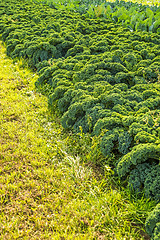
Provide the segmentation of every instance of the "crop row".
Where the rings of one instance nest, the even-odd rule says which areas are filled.
[[[42,2],[47,2],[49,6],[59,9],[64,10],[68,9],[73,11],[75,10],[84,15],[90,18],[104,18],[109,19],[115,22],[116,23],[121,23],[124,27],[128,27],[131,31],[140,31],[155,32],[160,33],[160,7],[156,6],[148,6],[136,3],[121,1],[115,1],[111,3],[106,1],[100,0],[95,1],[91,0],[85,1],[81,0],[63,1],[59,2],[59,1],[50,0],[50,1],[47,0]],[[36,2],[38,1],[39,2],[41,0],[35,0]]]
[[[49,103],[51,107],[56,103],[62,115],[62,124],[64,128],[73,129],[78,133],[80,125],[84,132],[89,132],[93,135],[101,136],[101,141],[100,145],[101,151],[106,158],[112,157],[112,163],[118,175],[123,178],[128,176],[128,186],[138,193],[144,190],[145,196],[159,202],[160,198],[160,191],[159,187],[160,183],[160,168],[159,164],[160,156],[160,35],[154,33],[150,34],[143,32],[132,32],[127,28],[106,19],[91,19],[74,12],[56,10],[51,8],[24,1],[9,0],[4,2],[0,0],[0,31],[2,35],[2,39],[7,43],[7,54],[12,57],[22,57],[28,60],[31,67],[37,70],[39,74],[39,78],[35,85],[38,87],[47,86],[50,92],[49,96]],[[154,230],[150,234],[154,234]]]

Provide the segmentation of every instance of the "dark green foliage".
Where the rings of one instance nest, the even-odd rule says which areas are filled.
[[[135,169],[133,169],[130,173],[129,181],[128,185],[130,189],[136,191],[134,192],[138,192],[137,193],[142,191],[144,187],[144,184],[146,177],[150,171],[150,170],[152,166],[148,163],[144,163],[142,164],[138,164]]]
[[[138,164],[145,162],[150,159],[153,159],[158,161],[160,156],[160,145],[145,143],[147,144],[140,144],[134,147],[131,152],[128,153],[122,157],[117,166],[117,173],[121,176],[125,176],[132,168]]]
[[[155,228],[154,231],[153,236],[153,240],[159,240],[160,238],[160,222],[158,223],[157,223]]]
[[[145,225],[146,229],[148,233],[152,238],[150,239],[155,240],[159,240],[160,234],[160,204],[158,204],[155,209],[151,212],[146,220]]]
[[[94,98],[90,96],[87,96],[83,95],[83,92],[77,92],[77,93],[79,96],[80,101],[79,102],[75,101],[75,98],[73,98],[73,104],[70,105],[67,112],[63,115],[62,119],[62,123],[63,127],[68,128],[74,127],[75,129],[79,130],[79,125],[76,124],[76,121],[79,121],[83,116],[87,115],[87,110],[95,106],[96,103],[98,103],[98,99]],[[77,99],[77,96],[76,97]]]
[[[125,131],[123,130],[125,129],[116,127],[112,130],[108,130],[104,135],[101,142],[100,147],[101,145],[101,150],[102,152],[105,156],[110,155],[114,148],[115,149],[116,149],[120,152],[118,153],[124,154],[128,153],[132,138],[130,136],[127,131]]]
[[[156,166],[158,165],[154,162],[154,164],[145,163],[141,164],[138,164],[135,169],[130,172],[129,183],[129,188],[134,190],[136,192],[141,192],[144,188],[145,195],[146,197],[151,198],[152,198],[157,201],[160,201],[160,187],[159,189],[160,183],[160,165]]]
[[[127,131],[123,131],[123,132],[119,134],[118,141],[119,145],[118,149],[120,153],[125,154],[129,152],[129,148],[131,144],[132,140],[132,138]]]
[[[159,188],[160,184],[160,165],[158,166],[156,166],[152,168],[150,173],[147,176],[145,180],[144,186],[145,192],[146,197],[151,198],[152,198],[157,201],[160,202],[160,186]]]
[[[121,124],[121,119],[115,116],[111,117],[113,116],[108,116],[110,117],[104,117],[103,119],[99,119],[95,125],[94,130],[94,134],[96,134],[98,136],[104,128],[105,129],[110,130],[114,128],[119,127],[123,124]]]

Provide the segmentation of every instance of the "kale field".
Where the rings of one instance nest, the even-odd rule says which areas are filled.
[[[29,65],[39,76],[35,84],[38,89],[48,97],[48,105],[51,110],[56,106],[63,128],[71,130],[76,134],[80,132],[89,133],[91,137],[96,136],[99,140],[99,146],[103,159],[97,159],[96,165],[103,167],[108,164],[113,170],[116,177],[125,182],[125,186],[138,195],[144,194],[146,198],[154,200],[158,205],[146,220],[146,230],[153,240],[160,240],[160,153],[160,6],[145,6],[128,2],[102,3],[95,7],[88,1],[85,9],[85,1],[80,1],[65,8],[65,3],[60,5],[51,1],[47,4],[36,1],[0,0],[0,32],[2,40],[6,43],[7,53],[9,57],[26,59]]]

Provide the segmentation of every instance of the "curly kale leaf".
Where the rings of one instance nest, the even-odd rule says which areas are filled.
[[[117,127],[121,127],[122,126],[121,119],[117,117],[104,117],[103,119],[99,119],[95,125],[94,128],[94,134],[98,136],[104,128],[105,129],[110,130]]]
[[[119,134],[118,139],[118,148],[119,152],[123,154],[127,154],[129,152],[129,148],[131,144],[132,140],[132,138],[128,132],[127,131],[123,131],[123,132]]]
[[[134,141],[138,143],[155,143],[158,138],[157,138],[152,134],[148,133],[144,131],[139,131],[141,132],[138,132],[134,138]]]
[[[155,227],[153,235],[152,240],[159,240],[160,238],[160,223],[159,221],[156,225],[156,227]]]
[[[160,187],[159,189],[160,183],[160,165],[157,165],[155,162],[151,164],[148,163],[138,164],[135,169],[130,172],[128,187],[138,193],[144,190],[145,195],[147,198],[151,198],[157,201],[160,201]]]
[[[115,128],[111,130],[109,130],[107,131],[102,138],[100,146],[101,148],[101,150],[104,156],[111,155],[111,152],[116,149],[121,153],[124,154],[128,153],[129,150],[128,149],[131,143],[132,138],[130,136],[123,128]]]
[[[160,200],[160,165],[155,165],[157,166],[152,167],[150,172],[148,173],[150,174],[147,174],[144,184],[144,188],[146,197],[150,198],[154,198],[153,199],[159,202]]]
[[[142,191],[144,187],[144,183],[147,175],[149,173],[152,166],[148,163],[144,163],[142,164],[138,164],[135,169],[133,169],[130,173],[128,184],[128,187],[132,190],[133,190],[137,193]]]
[[[128,53],[123,56],[123,61],[125,65],[126,68],[130,71],[132,71],[135,66],[137,63],[137,59],[135,54]]]
[[[145,162],[149,159],[155,159],[159,160],[160,154],[160,145],[152,144],[153,143],[149,143],[145,144],[140,144],[134,147],[131,152],[130,152],[123,156],[119,163],[118,162],[117,168],[117,172],[120,177],[125,176],[131,169],[132,168],[138,164],[141,163]]]
[[[159,240],[160,233],[159,229],[160,231],[160,204],[157,204],[157,205],[154,210],[150,213],[145,222],[145,225],[147,233],[151,236],[153,240]]]
[[[62,120],[62,124],[64,128],[69,128],[74,127],[74,125],[75,123],[77,127],[76,121],[79,121],[80,118],[85,116],[89,108],[92,108],[97,102],[98,104],[98,99],[94,98],[90,96],[85,95],[85,93],[83,96],[83,92],[82,90],[81,96],[81,100],[78,102],[74,100],[78,97],[76,95],[75,98],[72,99],[73,104],[70,105],[67,112],[63,115]],[[72,93],[73,95],[75,91],[73,91]],[[77,91],[77,92],[79,91],[80,94],[80,90]],[[79,127],[78,125],[78,129],[79,131]]]
[[[129,127],[129,133],[133,136],[137,135],[138,133],[144,131],[142,132],[150,133],[151,135],[152,131],[152,128],[149,128],[148,126],[141,123],[133,122]],[[139,120],[140,122],[140,119]]]

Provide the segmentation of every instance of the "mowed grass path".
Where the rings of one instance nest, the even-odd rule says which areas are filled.
[[[5,49],[0,42],[0,239],[30,239],[28,240],[37,239],[105,239],[109,240],[136,239],[149,239],[147,235],[142,231],[142,226],[148,209],[153,207],[143,199],[130,201],[128,196],[116,189],[111,189],[109,179],[105,178],[97,181],[94,173],[91,168],[83,165],[78,157],[72,157],[66,153],[65,142],[72,141],[69,136],[65,137],[58,121],[50,118],[45,97],[35,92],[34,85],[37,76],[28,70],[22,68],[23,63],[13,63],[5,54]]]

